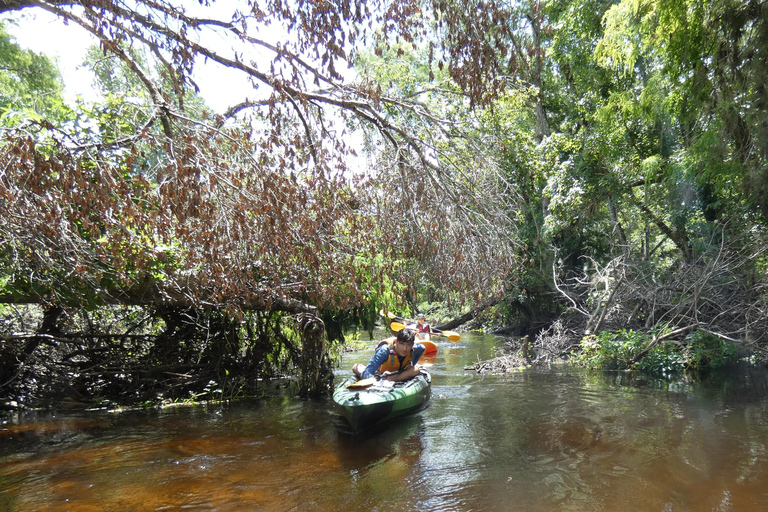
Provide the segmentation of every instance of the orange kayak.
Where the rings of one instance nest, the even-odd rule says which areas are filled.
[[[435,342],[427,340],[421,340],[417,342],[420,343],[425,346],[425,354],[432,354],[436,353],[438,349],[438,345]]]
[[[438,349],[438,345],[434,342],[430,340],[426,339],[421,339],[417,336],[416,342],[421,344],[425,346],[425,350],[424,355],[432,355],[436,354]],[[384,341],[394,341],[395,337],[390,337]]]

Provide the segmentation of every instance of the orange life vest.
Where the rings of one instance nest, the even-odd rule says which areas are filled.
[[[413,353],[413,350],[400,361],[400,358],[395,351],[394,346],[396,338],[393,337],[382,341],[377,347],[377,350],[385,344],[389,346],[390,358],[379,367],[379,372],[397,372],[412,366],[412,362],[411,358]]]

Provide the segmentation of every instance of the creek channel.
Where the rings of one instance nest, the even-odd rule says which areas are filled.
[[[643,379],[624,373],[589,372],[562,366],[528,368],[503,375],[478,375],[464,367],[493,357],[500,340],[491,335],[464,334],[457,344],[441,338],[437,355],[429,359],[433,380],[431,401],[426,408],[374,432],[353,435],[347,432],[330,399],[313,402],[285,396],[237,402],[118,413],[102,411],[22,412],[0,424],[0,511],[110,511],[179,510],[252,511],[420,510],[425,511],[768,511],[768,374],[764,369],[741,367],[705,378]],[[364,351],[345,354],[336,381],[349,374],[352,364],[369,360],[376,340]]]

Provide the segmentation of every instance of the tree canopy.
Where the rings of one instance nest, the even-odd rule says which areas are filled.
[[[36,295],[67,304],[93,302],[195,305],[208,304],[235,308],[298,311],[313,306],[344,308],[370,303],[372,290],[381,289],[383,272],[407,285],[409,267],[396,264],[401,260],[430,261],[431,274],[451,283],[464,299],[502,293],[502,277],[511,266],[509,229],[508,209],[487,199],[488,189],[473,191],[472,166],[457,156],[450,142],[460,134],[461,125],[426,106],[422,95],[382,88],[381,84],[344,69],[358,60],[361,49],[374,47],[383,52],[404,42],[418,48],[417,39],[430,30],[417,14],[426,8],[417,2],[325,3],[244,2],[227,11],[228,5],[213,2],[195,6],[166,2],[140,2],[130,8],[122,2],[68,3],[44,2],[4,3],[1,12],[33,6],[46,10],[98,37],[103,55],[121,60],[125,81],[109,70],[98,72],[101,83],[120,90],[95,111],[54,127],[41,121],[32,135],[12,129],[3,148],[6,163],[3,184],[8,215],[3,227],[8,293],[24,301]],[[214,115],[197,100],[193,72],[202,60],[241,72],[253,83],[253,97],[233,98],[232,107],[222,115]],[[357,150],[349,142],[359,130],[369,133],[368,142],[384,145],[383,159],[365,170],[348,167]],[[478,83],[461,93],[461,102],[482,104],[495,89]],[[482,66],[482,62],[447,53],[440,66]],[[456,180],[456,171],[469,173]],[[448,7],[435,4],[436,13]]]
[[[61,99],[62,86],[60,74],[54,63],[44,56],[20,47],[8,33],[4,24],[0,23],[0,108],[4,116],[45,116],[54,118],[63,115],[65,108]]]
[[[766,154],[768,143],[765,77],[768,34],[763,5],[756,1],[648,0],[453,1],[285,2],[277,0],[203,3],[21,0],[2,4],[0,13],[41,8],[91,33],[100,43],[88,56],[103,98],[66,109],[35,110],[35,116],[4,116],[0,179],[3,301],[44,303],[52,312],[63,306],[135,305],[160,310],[169,333],[180,333],[167,310],[183,310],[201,326],[200,310],[216,311],[217,332],[228,333],[243,314],[249,332],[274,334],[294,360],[303,358],[273,324],[273,312],[322,312],[329,326],[352,317],[370,327],[378,310],[440,300],[468,309],[456,322],[484,314],[494,322],[515,323],[530,339],[562,324],[569,333],[557,350],[570,351],[602,330],[640,332],[638,347],[625,361],[630,367],[670,339],[678,352],[692,353],[710,338],[764,349],[766,342]],[[226,112],[213,112],[200,96],[195,72],[203,63],[240,74],[253,86],[245,98],[233,98]],[[13,47],[3,47],[0,57],[18,55],[31,67],[36,59]],[[56,98],[57,82],[54,70],[42,67],[48,90]]]

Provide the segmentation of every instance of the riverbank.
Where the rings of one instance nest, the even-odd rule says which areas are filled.
[[[534,334],[523,336],[510,336],[509,332],[521,332],[519,327],[491,327],[493,333],[501,336],[497,356],[486,361],[479,361],[466,369],[484,373],[504,373],[528,366],[566,364],[597,370],[631,370],[657,376],[689,372],[708,372],[744,359],[756,365],[766,365],[766,355],[754,347],[711,331],[699,324],[693,323],[677,327],[654,325],[647,329],[631,328],[606,322],[605,328],[598,333],[588,334],[589,325],[584,318],[574,315],[562,315],[547,327]]]

